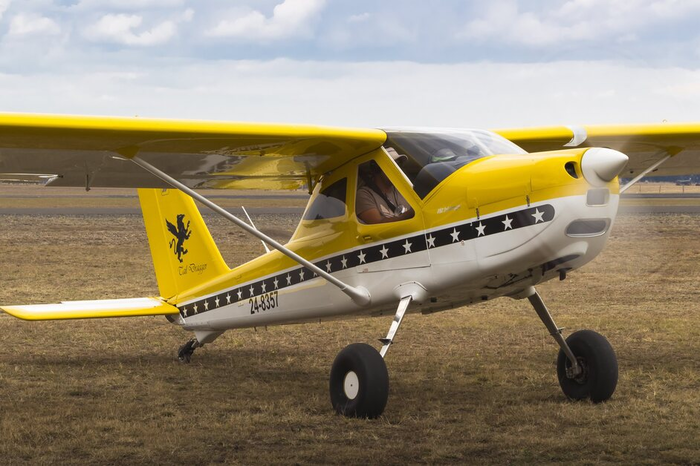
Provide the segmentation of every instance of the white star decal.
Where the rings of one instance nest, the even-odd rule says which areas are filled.
[[[262,284],[262,293],[265,293],[266,291],[266,284],[264,281]]]
[[[457,228],[454,228],[452,233],[451,234],[452,238],[452,242],[458,242],[459,240],[459,236],[460,232],[455,229]]]
[[[299,275],[300,277],[300,281],[304,281],[304,271],[302,268]]]
[[[249,290],[251,298],[253,295],[254,297],[254,288],[251,284],[251,286]]]
[[[330,261],[327,261],[326,265],[325,263],[326,269],[326,270],[329,274],[331,272],[332,268],[332,263],[331,265]]]
[[[197,303],[195,303],[193,307],[194,313],[197,314],[198,308]]]
[[[380,251],[382,255],[382,258],[388,258],[388,248],[386,248],[386,245],[383,245],[382,249]]]
[[[433,234],[431,234],[426,238],[427,242],[427,247],[430,248],[435,247],[435,242],[436,238],[431,235]]]
[[[241,300],[242,298],[242,291],[240,288],[237,292],[238,300]]]
[[[341,260],[342,266],[343,269],[347,268],[347,260],[345,256],[343,256]]]
[[[226,297],[227,301],[227,304],[230,304],[231,302],[231,298],[230,293],[227,293]]]
[[[536,209],[534,214],[530,214],[535,218],[535,223],[543,222],[544,221],[543,218],[544,212],[540,212],[536,207]]]
[[[501,223],[505,224],[504,225],[504,231],[510,229],[512,229],[512,223],[513,219],[510,219],[507,214],[504,219]]]
[[[403,246],[405,250],[405,254],[412,252],[411,249],[412,245],[413,244],[409,242],[408,239],[407,239]]]
[[[476,227],[477,232],[477,236],[484,236],[485,234],[485,225],[482,224],[482,222],[480,222],[478,227]]]
[[[275,290],[276,289],[280,288],[279,287],[279,282],[277,277],[276,276],[273,282]]]
[[[204,301],[204,305],[206,311],[207,309],[208,311],[209,307],[208,301]]]
[[[292,278],[290,274],[288,274],[286,278],[287,284],[287,285],[291,285]]]
[[[358,256],[359,262],[360,264],[365,263],[366,263],[365,259],[366,255],[362,252],[364,251],[360,251],[360,254]]]
[[[188,316],[188,312],[186,307],[185,307],[182,309],[184,317],[187,317]]]
[[[215,306],[218,307],[219,307],[220,300],[218,296],[217,296],[215,300]]]

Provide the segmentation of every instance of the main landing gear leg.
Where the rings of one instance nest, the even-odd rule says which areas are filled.
[[[388,399],[389,377],[384,358],[397,332],[412,297],[408,296],[401,300],[387,336],[380,340],[384,345],[380,354],[372,346],[362,343],[352,344],[343,349],[337,356],[332,367],[330,377],[330,392],[331,402],[337,413],[350,417],[376,418],[381,415],[386,405]]]
[[[565,340],[562,334],[562,329],[557,327],[541,297],[533,288],[528,298],[538,315],[560,347],[557,363],[557,372],[560,385],[565,395],[570,399],[574,400],[589,399],[594,402],[600,402],[608,400],[615,391],[618,377],[618,367],[615,352],[605,337],[591,330],[584,330],[573,333]]]

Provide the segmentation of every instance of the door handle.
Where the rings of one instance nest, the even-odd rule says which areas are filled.
[[[364,235],[358,236],[357,239],[365,243],[374,242],[375,240],[375,239],[372,235],[368,235],[366,234]]]

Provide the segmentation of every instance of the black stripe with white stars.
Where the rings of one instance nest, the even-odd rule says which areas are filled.
[[[552,221],[555,213],[554,207],[547,204],[489,218],[482,219],[385,243],[378,244],[318,261],[315,265],[325,271],[331,273],[360,266],[462,242]],[[249,299],[262,294],[276,291],[302,283],[315,278],[316,274],[306,267],[299,267],[259,281],[226,290],[218,294],[177,307],[183,317],[190,317]]]

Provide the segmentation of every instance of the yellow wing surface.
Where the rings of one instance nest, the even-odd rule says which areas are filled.
[[[25,320],[52,320],[121,317],[151,316],[158,315],[171,315],[178,314],[177,307],[170,305],[157,298],[134,298],[130,299],[99,300],[95,301],[73,301],[50,304],[15,306],[6,306],[0,307],[1,310],[15,317]]]
[[[628,178],[636,176],[667,155],[673,155],[649,176],[687,175],[700,173],[700,123],[677,124],[665,123],[661,124],[642,125],[550,127],[494,130],[499,134],[519,145],[529,152],[556,150],[571,147],[608,147],[621,151],[629,156],[629,162],[621,176]]]
[[[167,187],[162,182],[126,159],[137,155],[191,187],[255,189],[296,189],[306,184],[308,180],[336,168],[349,160],[378,148],[387,138],[381,130],[333,128],[311,126],[166,120],[153,119],[0,114],[0,181],[43,181],[54,186],[124,187],[157,188]]]

